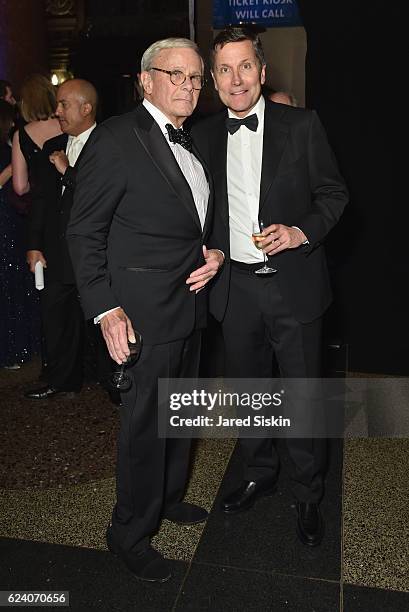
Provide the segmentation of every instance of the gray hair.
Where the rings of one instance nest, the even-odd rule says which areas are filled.
[[[201,58],[199,49],[197,45],[194,41],[184,38],[169,38],[161,40],[155,42],[147,48],[142,57],[141,62],[141,71],[149,71],[153,65],[154,59],[159,52],[165,49],[180,48],[192,48]]]

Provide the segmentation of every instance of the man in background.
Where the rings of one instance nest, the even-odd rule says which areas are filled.
[[[33,202],[30,212],[29,221],[27,261],[33,273],[38,261],[44,266],[45,285],[40,294],[44,335],[47,353],[46,385],[26,392],[25,397],[35,400],[51,398],[59,394],[71,394],[80,392],[83,381],[83,357],[85,324],[65,236],[68,221],[72,205],[77,171],[77,162],[88,139],[96,124],[97,92],[92,84],[82,79],[73,79],[64,82],[58,89],[56,114],[63,134],[46,141],[43,150],[44,161],[39,180],[39,193]],[[105,362],[111,362],[104,346]]]
[[[274,102],[282,104],[285,104],[289,106],[297,107],[298,105],[297,101],[294,95],[288,92],[282,91],[274,91],[269,95],[269,99]]]

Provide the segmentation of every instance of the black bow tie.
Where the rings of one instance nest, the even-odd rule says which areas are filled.
[[[166,124],[165,127],[167,129],[170,142],[179,144],[186,149],[191,152],[192,150],[192,140],[190,134],[185,131],[181,128],[176,130],[171,124]]]
[[[256,114],[251,115],[246,117],[242,119],[237,119],[229,116],[226,120],[226,125],[228,130],[230,134],[234,134],[243,124],[250,130],[256,132],[258,125],[258,118]]]

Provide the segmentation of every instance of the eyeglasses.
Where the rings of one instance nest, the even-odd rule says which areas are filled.
[[[192,84],[193,89],[197,90],[201,90],[205,83],[205,77],[199,74],[189,75],[185,75],[182,71],[178,70],[166,70],[154,67],[151,67],[150,70],[154,70],[168,74],[172,83],[176,86],[182,85],[186,80],[186,78],[189,78]]]

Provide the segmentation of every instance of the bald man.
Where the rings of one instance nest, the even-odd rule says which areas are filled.
[[[32,207],[29,222],[27,261],[33,273],[37,262],[41,262],[44,267],[45,286],[41,293],[42,316],[47,355],[47,384],[38,389],[28,391],[24,396],[34,400],[45,400],[58,394],[77,393],[81,390],[83,374],[83,343],[85,326],[84,317],[80,305],[71,262],[65,238],[65,233],[73,201],[77,161],[90,134],[96,125],[97,92],[92,84],[82,79],[73,79],[65,82],[58,88],[56,112],[63,134],[47,141],[43,146],[44,162],[39,182],[40,192]]]
[[[277,103],[295,107],[298,106],[296,98],[290,93],[288,93],[284,91],[274,91],[268,96],[270,100]]]

